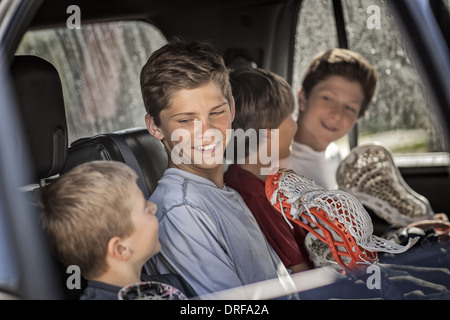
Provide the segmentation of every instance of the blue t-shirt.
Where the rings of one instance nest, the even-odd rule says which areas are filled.
[[[168,168],[149,200],[156,203],[158,207],[156,214],[160,224],[159,229],[159,234],[162,250],[149,261],[149,266],[152,272],[167,273],[177,273],[188,282],[199,296],[278,277],[277,268],[285,269],[280,260],[264,236],[252,214],[239,194],[229,187],[219,188],[208,179],[174,168]]]

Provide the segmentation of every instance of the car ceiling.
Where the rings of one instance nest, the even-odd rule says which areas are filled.
[[[178,36],[184,39],[206,39],[212,41],[227,62],[237,56],[243,56],[247,59],[256,62],[258,66],[267,68],[289,78],[288,57],[290,49],[293,45],[287,35],[296,21],[296,15],[292,13],[302,2],[298,0],[245,0],[199,0],[195,1],[175,0],[158,1],[154,0],[108,1],[102,1],[44,0],[31,23],[30,29],[60,26],[64,27],[69,16],[66,11],[69,5],[78,5],[81,13],[81,22],[86,23],[124,19],[136,19],[150,22],[160,29],[168,40],[173,36]]]
[[[240,10],[247,7],[255,7],[269,4],[284,3],[289,1],[283,0],[274,1],[266,0],[198,0],[194,1],[176,0],[167,0],[163,1],[155,0],[126,0],[97,1],[81,0],[77,1],[69,0],[44,0],[33,22],[33,26],[41,27],[47,25],[64,25],[67,18],[66,10],[69,5],[78,5],[82,12],[82,19],[89,22],[116,19],[137,19],[173,13],[176,14],[206,10],[229,9]]]

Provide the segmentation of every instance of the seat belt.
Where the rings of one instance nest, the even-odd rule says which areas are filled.
[[[124,159],[126,164],[133,168],[138,176],[137,183],[139,187],[142,191],[144,195],[145,199],[149,199],[150,195],[143,173],[135,156],[131,149],[125,141],[123,137],[119,135],[113,133],[107,135],[110,137],[119,149]]]

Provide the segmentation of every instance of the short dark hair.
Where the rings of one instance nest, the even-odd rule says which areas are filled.
[[[307,99],[313,88],[320,82],[325,80],[331,76],[340,76],[350,81],[355,81],[361,84],[364,95],[364,99],[358,117],[363,116],[367,110],[375,95],[378,80],[376,71],[370,63],[358,53],[350,50],[337,48],[325,51],[320,53],[313,58],[309,65],[304,78],[302,86]]]
[[[230,74],[233,96],[235,100],[235,117],[232,125],[234,129],[243,129],[244,131],[250,128],[257,130],[260,129],[277,129],[285,119],[294,112],[295,106],[295,98],[291,87],[284,78],[270,71],[259,68],[246,67],[232,70]]]
[[[141,90],[146,111],[153,118],[156,125],[160,126],[160,112],[169,107],[174,93],[183,89],[195,89],[207,84],[212,81],[219,87],[231,106],[232,96],[231,86],[229,82],[229,74],[222,57],[218,54],[210,43],[206,41],[194,41],[186,43],[179,39],[175,38],[164,46],[154,52],[148,60],[141,70],[140,79]]]
[[[270,71],[259,68],[246,67],[242,67],[231,71],[230,77],[235,103],[235,117],[232,124],[234,130],[241,129],[246,132],[249,129],[253,129],[257,132],[261,129],[277,129],[285,119],[293,113],[295,108],[295,100],[292,88],[284,78]],[[245,157],[256,151],[255,146],[250,146],[249,139],[246,135],[245,140],[241,141],[234,136],[235,141],[234,146],[234,161],[238,161],[238,157],[237,150],[243,146],[245,151]],[[260,137],[256,133],[256,144],[260,144]]]

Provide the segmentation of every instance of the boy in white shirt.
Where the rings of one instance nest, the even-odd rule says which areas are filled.
[[[327,189],[338,189],[335,176],[337,167],[341,161],[341,157],[338,147],[334,142],[347,134],[364,115],[374,97],[377,84],[377,75],[375,70],[366,59],[357,53],[346,49],[332,49],[321,53],[314,57],[307,70],[301,87],[298,92],[299,114],[297,122],[298,129],[293,141],[291,155],[287,158],[280,160],[280,167],[291,168],[297,173],[315,181],[315,183]]]

